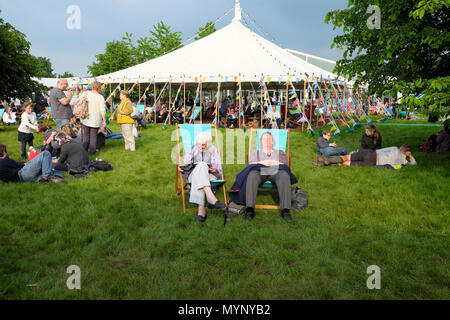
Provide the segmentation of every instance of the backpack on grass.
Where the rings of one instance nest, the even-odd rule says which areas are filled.
[[[110,163],[106,161],[102,160],[96,160],[91,162],[90,166],[95,168],[96,170],[103,171],[111,171],[112,169],[112,167]]]

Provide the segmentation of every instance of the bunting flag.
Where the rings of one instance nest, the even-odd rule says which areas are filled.
[[[330,132],[332,132],[338,129],[333,125],[330,130]]]
[[[345,126],[346,125],[345,122],[342,122],[340,126],[341,127]]]
[[[335,137],[339,136],[341,132],[340,131],[339,129],[336,129],[335,133],[332,135]]]
[[[323,118],[324,117],[320,117],[318,120],[318,122],[325,122]]]
[[[302,118],[301,118],[296,122],[300,123],[303,123],[308,121],[306,117],[303,115]]]
[[[293,95],[288,99],[291,100],[293,99],[296,98],[296,94]]]
[[[271,80],[271,77],[268,77],[267,80],[267,84],[270,84]]]

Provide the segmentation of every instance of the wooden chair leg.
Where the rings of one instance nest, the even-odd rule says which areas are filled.
[[[175,190],[177,194],[178,192],[178,165],[176,165],[176,177]]]
[[[181,178],[181,191],[183,206],[183,212],[186,213],[185,195],[184,181]]]
[[[225,187],[224,183],[222,186],[224,198],[224,203],[227,204],[227,200]]]

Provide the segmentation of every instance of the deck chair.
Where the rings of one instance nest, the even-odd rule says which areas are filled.
[[[175,190],[177,194],[181,193],[183,205],[183,212],[186,213],[185,191],[190,183],[187,181],[183,180],[182,174],[178,170],[178,166],[181,161],[181,148],[183,148],[184,152],[188,152],[195,143],[195,138],[199,133],[204,131],[211,132],[211,124],[180,124],[176,123],[177,143],[177,156]],[[223,172],[223,167],[222,170],[222,179],[216,180],[211,181],[211,187],[217,187],[222,186],[223,193],[225,204],[227,201],[225,187],[226,180],[224,179]],[[221,158],[221,154],[218,142],[217,127],[214,126],[216,139],[216,147],[219,153],[219,157]],[[189,208],[189,210],[193,210],[197,208]],[[180,136],[182,141],[180,142]]]
[[[190,122],[194,121],[199,116],[201,108],[202,107],[198,106],[197,107],[196,106],[192,112],[192,115],[190,117],[186,117],[186,121],[187,120]]]
[[[250,129],[249,146],[249,151],[247,155],[247,161],[248,163],[248,158],[252,150],[252,144],[253,136],[256,130],[256,150],[261,150],[260,141],[261,135],[265,132],[270,132],[275,140],[274,149],[283,151],[286,155],[288,160],[288,167],[291,168],[290,143],[290,129]],[[268,190],[273,189],[277,189],[276,185],[269,181],[267,181],[259,186],[259,189],[263,189]],[[260,205],[256,204],[255,208],[258,208],[274,210],[279,209],[279,206],[275,205]]]
[[[143,114],[144,113],[145,105],[136,105],[137,110],[138,109],[141,114]]]
[[[48,115],[47,121],[45,122],[47,122],[46,125],[48,126],[51,119],[53,119],[51,113],[51,108],[52,107],[49,106],[45,107],[45,109]]]
[[[4,109],[0,109],[0,122],[3,123],[3,130],[6,130],[6,125],[3,120],[3,117]]]

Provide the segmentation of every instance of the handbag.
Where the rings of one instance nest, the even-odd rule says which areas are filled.
[[[74,116],[80,119],[83,119],[89,116],[89,110],[88,101],[85,93],[79,97],[73,105],[72,109],[73,113]]]

